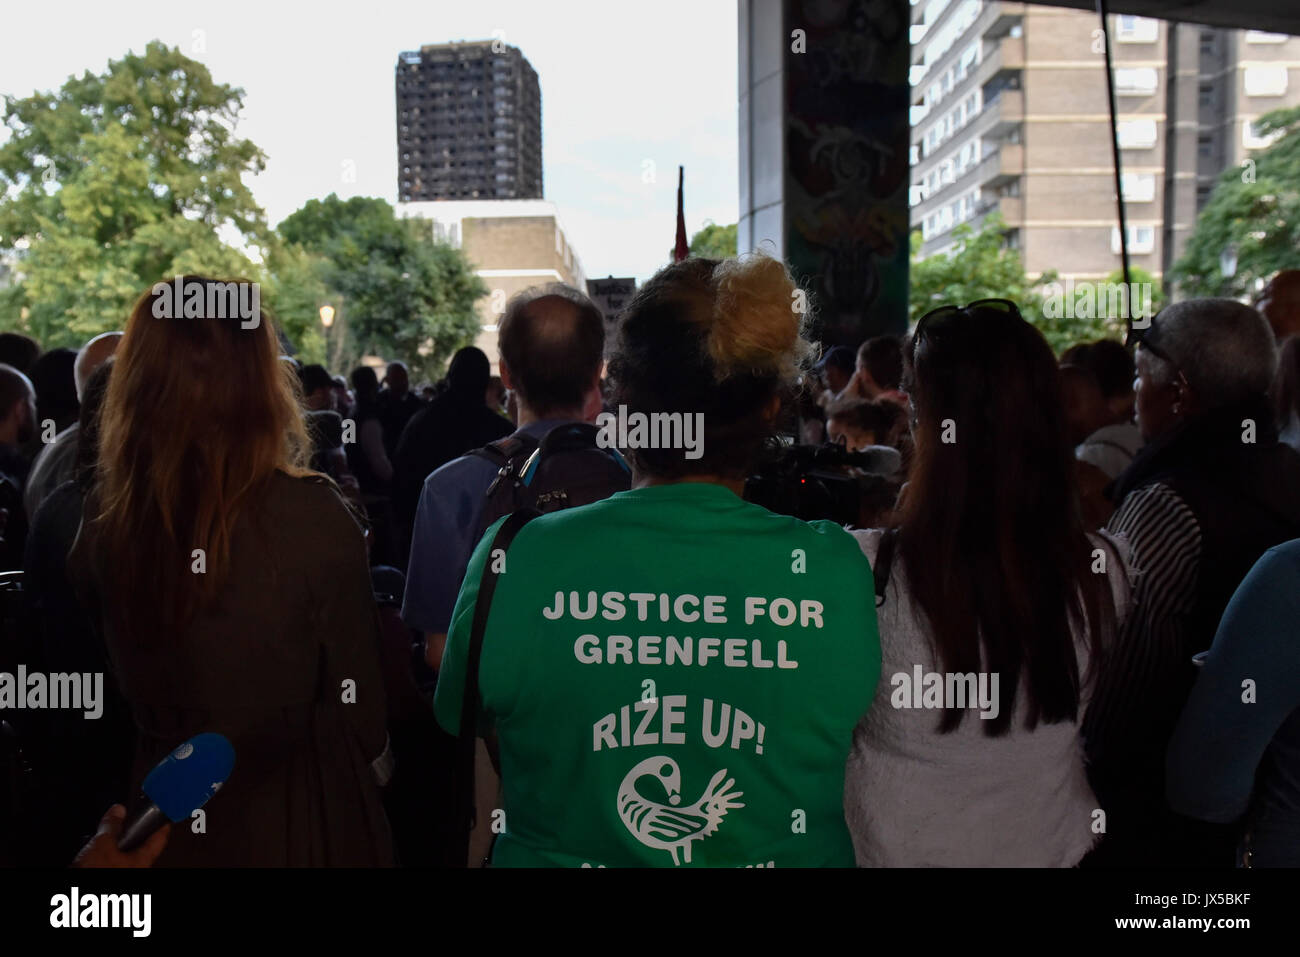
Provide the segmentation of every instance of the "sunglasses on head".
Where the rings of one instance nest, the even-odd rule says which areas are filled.
[[[1175,384],[1187,387],[1187,378],[1180,366],[1168,353],[1153,343],[1152,339],[1157,330],[1156,322],[1159,318],[1159,313],[1151,319],[1149,326],[1136,341],[1138,346],[1169,365],[1174,371]]]
[[[1177,363],[1163,350],[1155,344],[1153,340],[1157,331],[1157,322],[1159,318],[1159,314],[1151,318],[1148,328],[1137,338],[1137,345],[1158,358],[1176,367]]]
[[[1158,358],[1163,360],[1177,368],[1178,363],[1171,359],[1169,354],[1154,342],[1158,329],[1156,324],[1160,319],[1160,312],[1150,318],[1152,320],[1135,338],[1137,344]]]
[[[941,306],[926,313],[918,321],[914,334],[914,338],[919,339],[927,325],[937,319],[943,319],[958,315],[967,314],[976,309],[989,309],[1003,312],[1017,317],[1021,315],[1016,303],[1007,299],[995,298],[986,298],[973,301],[964,306],[950,305]]]

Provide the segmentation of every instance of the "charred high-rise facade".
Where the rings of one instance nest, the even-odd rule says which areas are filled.
[[[518,49],[495,40],[428,45],[400,55],[396,66],[396,88],[399,202],[451,199],[539,199],[543,197],[540,89],[537,74]]]

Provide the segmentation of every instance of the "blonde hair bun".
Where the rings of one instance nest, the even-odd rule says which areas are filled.
[[[711,277],[717,291],[707,337],[708,350],[719,380],[744,372],[785,377],[795,376],[811,351],[811,345],[801,337],[805,318],[796,308],[803,297],[784,263],[761,252],[719,262]]]

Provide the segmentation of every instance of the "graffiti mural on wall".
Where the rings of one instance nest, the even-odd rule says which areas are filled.
[[[856,345],[871,335],[905,332],[907,315],[909,136],[909,0],[786,0],[786,36],[793,37],[786,50],[786,258],[802,286],[810,292],[814,311],[813,334],[827,345]],[[805,43],[800,51],[796,30],[804,31]]]

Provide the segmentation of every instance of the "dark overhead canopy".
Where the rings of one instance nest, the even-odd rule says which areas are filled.
[[[1300,35],[1300,3],[1295,0],[1108,0],[1109,13],[1132,14],[1161,19],[1208,24],[1218,26]],[[1030,0],[1042,4],[1090,10],[1097,10],[1095,0]]]

